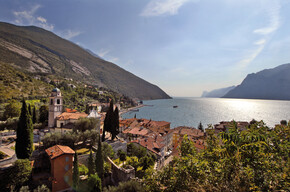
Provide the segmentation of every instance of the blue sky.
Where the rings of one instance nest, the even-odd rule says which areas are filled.
[[[290,1],[286,0],[156,0],[52,0],[43,1],[0,0],[0,21],[10,22],[19,25],[35,25],[51,31],[96,53],[105,59],[114,63],[144,79],[160,87],[172,96],[200,96],[202,91],[240,84],[247,74],[259,71],[263,69],[275,67],[281,64],[290,63]]]

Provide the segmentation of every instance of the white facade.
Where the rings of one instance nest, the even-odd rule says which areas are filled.
[[[62,113],[63,109],[63,98],[59,89],[58,88],[54,88],[51,93],[51,96],[49,98],[49,110],[48,127],[51,128],[52,128],[56,126],[56,117]]]

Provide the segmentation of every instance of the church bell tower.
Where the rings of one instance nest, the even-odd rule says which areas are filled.
[[[49,111],[48,126],[49,128],[53,128],[56,127],[56,117],[62,113],[63,109],[63,98],[59,89],[58,88],[54,88],[51,93],[51,96],[49,98]]]

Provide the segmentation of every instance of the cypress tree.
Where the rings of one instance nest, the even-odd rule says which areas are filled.
[[[24,99],[23,99],[22,103],[22,107],[16,132],[16,136],[17,136],[15,148],[16,154],[18,159],[24,159],[29,158],[33,150],[33,128],[31,116],[29,113],[28,108]]]
[[[112,101],[111,99],[110,104],[108,111],[107,110],[104,122],[104,126],[103,130],[102,141],[106,140],[105,139],[105,133],[106,131],[112,133],[113,119],[113,115],[114,117],[113,112],[114,114],[113,109],[113,99]]]
[[[200,122],[198,126],[198,129],[203,132],[204,131],[202,123]]]
[[[104,162],[102,150],[101,138],[99,136],[98,144],[98,148],[97,150],[95,162],[96,166],[96,171],[98,175],[102,180],[103,178],[103,174],[104,170],[103,172],[104,166]]]
[[[37,120],[36,115],[36,110],[35,105],[33,109],[33,113],[32,120],[34,125],[36,122],[36,118]]]
[[[74,156],[73,167],[73,187],[75,190],[78,186],[79,182],[79,176],[78,161],[78,156],[76,152],[75,152]]]
[[[31,105],[29,103],[28,108],[30,116],[32,116],[32,114]]]
[[[117,106],[113,114],[113,123],[111,132],[112,138],[113,141],[114,139],[119,133],[119,111]]]
[[[91,174],[95,174],[95,166],[92,153],[92,150],[90,150],[90,154],[88,160],[88,172],[89,170],[88,174],[90,177]]]

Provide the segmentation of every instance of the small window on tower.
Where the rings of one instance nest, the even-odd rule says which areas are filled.
[[[51,105],[53,105],[53,99],[51,99]]]
[[[60,99],[57,99],[57,104],[60,104]]]

